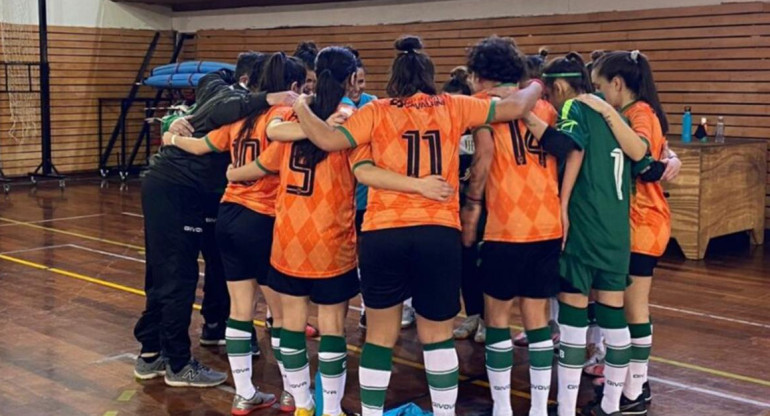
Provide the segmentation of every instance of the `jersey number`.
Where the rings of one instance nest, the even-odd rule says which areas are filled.
[[[303,174],[302,186],[293,185],[289,185],[286,187],[286,191],[291,194],[308,197],[312,195],[314,188],[315,167],[310,167],[304,158],[299,155],[297,151],[299,149],[295,146],[292,146],[289,168],[293,171]]]
[[[508,122],[510,131],[515,160],[517,165],[526,165],[526,156],[525,151],[537,155],[540,164],[545,167],[546,165],[546,153],[542,148],[532,133],[528,131],[526,135],[522,135],[517,121]]]
[[[259,139],[243,138],[241,139],[236,139],[233,145],[235,152],[233,160],[234,167],[238,167],[243,166],[257,159],[260,153]],[[238,183],[248,186],[253,185],[257,181],[246,181]]]
[[[429,143],[430,163],[430,175],[440,175],[442,171],[442,158],[440,132],[437,130],[431,130],[427,131],[421,136],[419,131],[415,130],[411,130],[405,132],[401,137],[407,141],[408,150],[407,169],[407,176],[414,177],[420,177],[420,139],[425,140]]]
[[[623,200],[623,194],[622,190],[623,184],[624,160],[624,155],[622,150],[618,148],[611,151],[611,156],[614,160],[614,174],[616,189],[618,200]]]

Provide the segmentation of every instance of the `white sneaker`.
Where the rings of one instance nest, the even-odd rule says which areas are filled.
[[[415,312],[414,308],[410,306],[405,304],[403,307],[402,311],[401,328],[403,329],[407,328],[412,325],[415,321]]]
[[[465,319],[458,328],[454,329],[453,334],[455,339],[460,340],[467,339],[474,335],[478,327],[481,320],[479,315],[472,315],[465,318]]]
[[[486,338],[486,328],[483,320],[479,320],[479,324],[474,337],[474,340],[476,343],[485,344]]]

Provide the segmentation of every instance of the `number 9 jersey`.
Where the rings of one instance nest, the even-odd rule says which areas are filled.
[[[309,166],[297,152],[299,142],[287,143],[273,143],[259,157],[255,163],[267,173],[277,174],[280,182],[276,203],[276,219],[270,265],[281,273],[294,277],[314,279],[336,277],[356,268],[357,260],[355,221],[355,180],[353,169],[357,163],[371,163],[368,145],[358,149],[331,152],[313,167]],[[289,119],[295,118],[293,113]]]
[[[494,117],[495,102],[464,96],[444,94],[436,95],[418,93],[407,98],[375,100],[360,109],[340,128],[354,147],[370,143],[373,160],[377,167],[417,178],[432,175],[440,175],[455,188],[459,189],[459,150],[461,137],[468,128],[489,123]],[[420,195],[369,188],[369,202],[361,230],[366,231],[415,226],[436,225],[460,229],[459,212],[459,195],[455,194],[447,203],[430,200]]]

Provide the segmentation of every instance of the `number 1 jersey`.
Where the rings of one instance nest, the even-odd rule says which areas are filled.
[[[354,146],[371,144],[371,153],[376,166],[401,174],[416,177],[439,175],[455,188],[459,188],[459,150],[461,137],[468,128],[489,123],[494,117],[495,102],[464,96],[444,94],[436,95],[418,93],[410,97],[397,99],[380,99],[372,102],[359,109],[340,129]],[[460,229],[459,212],[459,197],[456,193],[446,202],[432,201],[420,195],[370,188],[369,199],[362,230],[366,231],[413,226],[435,225]]]
[[[569,99],[563,106],[557,126],[559,130],[568,135],[586,153],[569,202],[569,214],[570,226],[564,253],[586,265],[600,270],[621,274],[627,274],[629,269],[630,247],[630,214],[631,160],[626,157],[608,125],[602,116],[583,103]]]

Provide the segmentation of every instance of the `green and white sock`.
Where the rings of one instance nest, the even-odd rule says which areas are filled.
[[[554,346],[551,336],[551,330],[550,325],[542,328],[526,331],[527,338],[529,342],[528,348],[530,369],[529,370],[531,389],[531,404],[529,416],[548,416],[547,405],[550,388],[552,371],[553,350]]]
[[[341,403],[345,390],[347,349],[345,337],[337,336],[322,335],[319,348],[319,371],[321,374],[321,378],[323,394],[323,414],[336,416],[342,414]]]
[[[605,381],[601,406],[607,414],[619,411],[620,400],[628,373],[628,368],[631,355],[631,339],[623,308],[615,308],[596,302],[596,313],[597,323],[601,329],[607,348],[604,373]]]
[[[227,320],[227,325],[225,333],[226,343],[226,349],[237,395],[247,398],[253,397],[256,391],[252,381],[252,364],[251,335],[254,327],[250,321],[239,321],[231,318]]]
[[[454,416],[458,392],[459,374],[459,363],[457,354],[454,343],[454,338],[443,341],[424,345],[424,360],[428,384],[432,401],[433,414],[437,416]]]
[[[367,343],[363,347],[361,356],[359,372],[360,389],[360,393],[362,404],[362,416],[382,416],[387,390],[391,374],[393,349]]]
[[[283,383],[283,390],[288,392],[288,383],[286,373],[281,354],[280,347],[280,338],[282,329],[279,327],[273,327],[270,329],[271,341],[271,347],[276,361],[279,368],[280,373]]]
[[[643,385],[647,380],[648,364],[651,351],[652,339],[651,323],[643,324],[628,324],[631,337],[631,357],[628,374],[623,392],[626,397],[633,400],[638,398],[642,393]]]
[[[288,389],[289,393],[294,397],[296,406],[304,409],[314,409],[314,404],[313,397],[310,388],[310,380],[311,382],[306,346],[306,341],[304,332],[291,331],[283,328],[281,334],[280,350],[286,373]]]
[[[487,327],[485,353],[486,370],[490,386],[491,395],[493,400],[493,415],[497,416],[512,415],[512,411],[510,395],[511,383],[511,370],[514,360],[512,339],[509,328],[501,328]]]
[[[588,324],[587,308],[579,308],[560,302],[559,309],[560,345],[558,371],[558,416],[575,416],[578,392],[586,351],[586,335]]]

